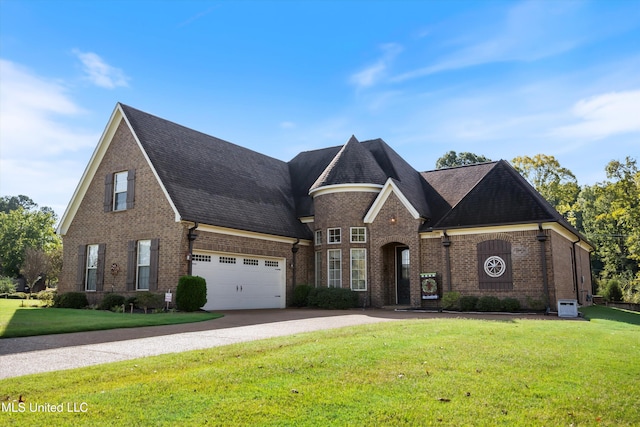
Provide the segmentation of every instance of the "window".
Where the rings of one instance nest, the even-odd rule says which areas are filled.
[[[119,211],[127,209],[127,190],[128,172],[125,171],[114,174],[114,183],[113,206],[113,211]]]
[[[243,264],[246,265],[258,266],[259,264],[259,260],[255,259],[250,259],[246,258],[243,260]]]
[[[97,291],[97,283],[98,261],[98,245],[88,245],[86,255],[86,271],[85,278],[86,276],[85,289],[87,291]]]
[[[362,291],[366,290],[367,286],[366,257],[366,249],[351,249],[351,289],[355,291]]]
[[[276,261],[265,260],[265,267],[279,267],[279,263],[280,262]]]
[[[104,209],[105,212],[118,211],[133,209],[135,196],[135,169],[114,173],[110,173],[105,176]]]
[[[147,240],[133,240],[128,242],[127,270],[126,282],[128,291],[143,290],[156,291],[158,284],[159,262],[159,256],[160,244],[158,238]],[[205,261],[204,257],[201,261]]]
[[[341,277],[341,250],[337,249],[328,250],[328,287],[336,287],[340,288],[342,286]]]
[[[511,244],[507,241],[496,239],[481,242],[477,244],[478,269],[479,289],[496,291],[513,290],[511,256]]]
[[[322,230],[316,230],[315,235],[315,245],[321,245],[322,243]]]
[[[234,257],[220,256],[219,259],[219,263],[224,264],[235,264],[236,262],[236,258]]]
[[[322,251],[316,251],[315,254],[315,286],[318,287],[321,285],[322,281]]]
[[[341,229],[339,228],[329,228],[328,231],[328,243],[331,244],[336,244],[341,243]]]
[[[149,290],[149,275],[150,271],[151,249],[151,240],[139,240],[138,243],[137,270],[137,282],[136,290]]]
[[[192,258],[193,261],[196,262],[211,262],[211,257],[210,255],[206,255],[194,254]]]
[[[366,228],[364,227],[352,227],[350,230],[351,234],[350,241],[352,243],[365,243],[366,241]]]

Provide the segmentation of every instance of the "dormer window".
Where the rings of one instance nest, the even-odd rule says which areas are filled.
[[[127,198],[127,184],[128,172],[126,171],[114,174],[114,183],[113,206],[113,211],[117,211],[126,210],[127,206],[126,202]]]

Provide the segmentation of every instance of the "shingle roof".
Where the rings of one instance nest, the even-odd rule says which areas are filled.
[[[297,218],[290,177],[287,163],[157,117],[125,105],[120,104],[122,109],[176,207],[183,219],[218,226],[290,237],[309,238],[311,233]]]

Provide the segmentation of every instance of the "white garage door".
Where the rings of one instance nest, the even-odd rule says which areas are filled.
[[[193,275],[205,278],[207,285],[207,302],[202,309],[209,310],[240,309],[284,308],[286,304],[285,289],[285,259],[267,258],[250,255],[241,255],[224,253],[196,252],[193,257]]]

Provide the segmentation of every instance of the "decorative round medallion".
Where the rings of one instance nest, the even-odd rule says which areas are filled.
[[[488,276],[495,278],[502,276],[506,270],[506,263],[501,257],[497,256],[488,257],[484,263],[484,270]]]

